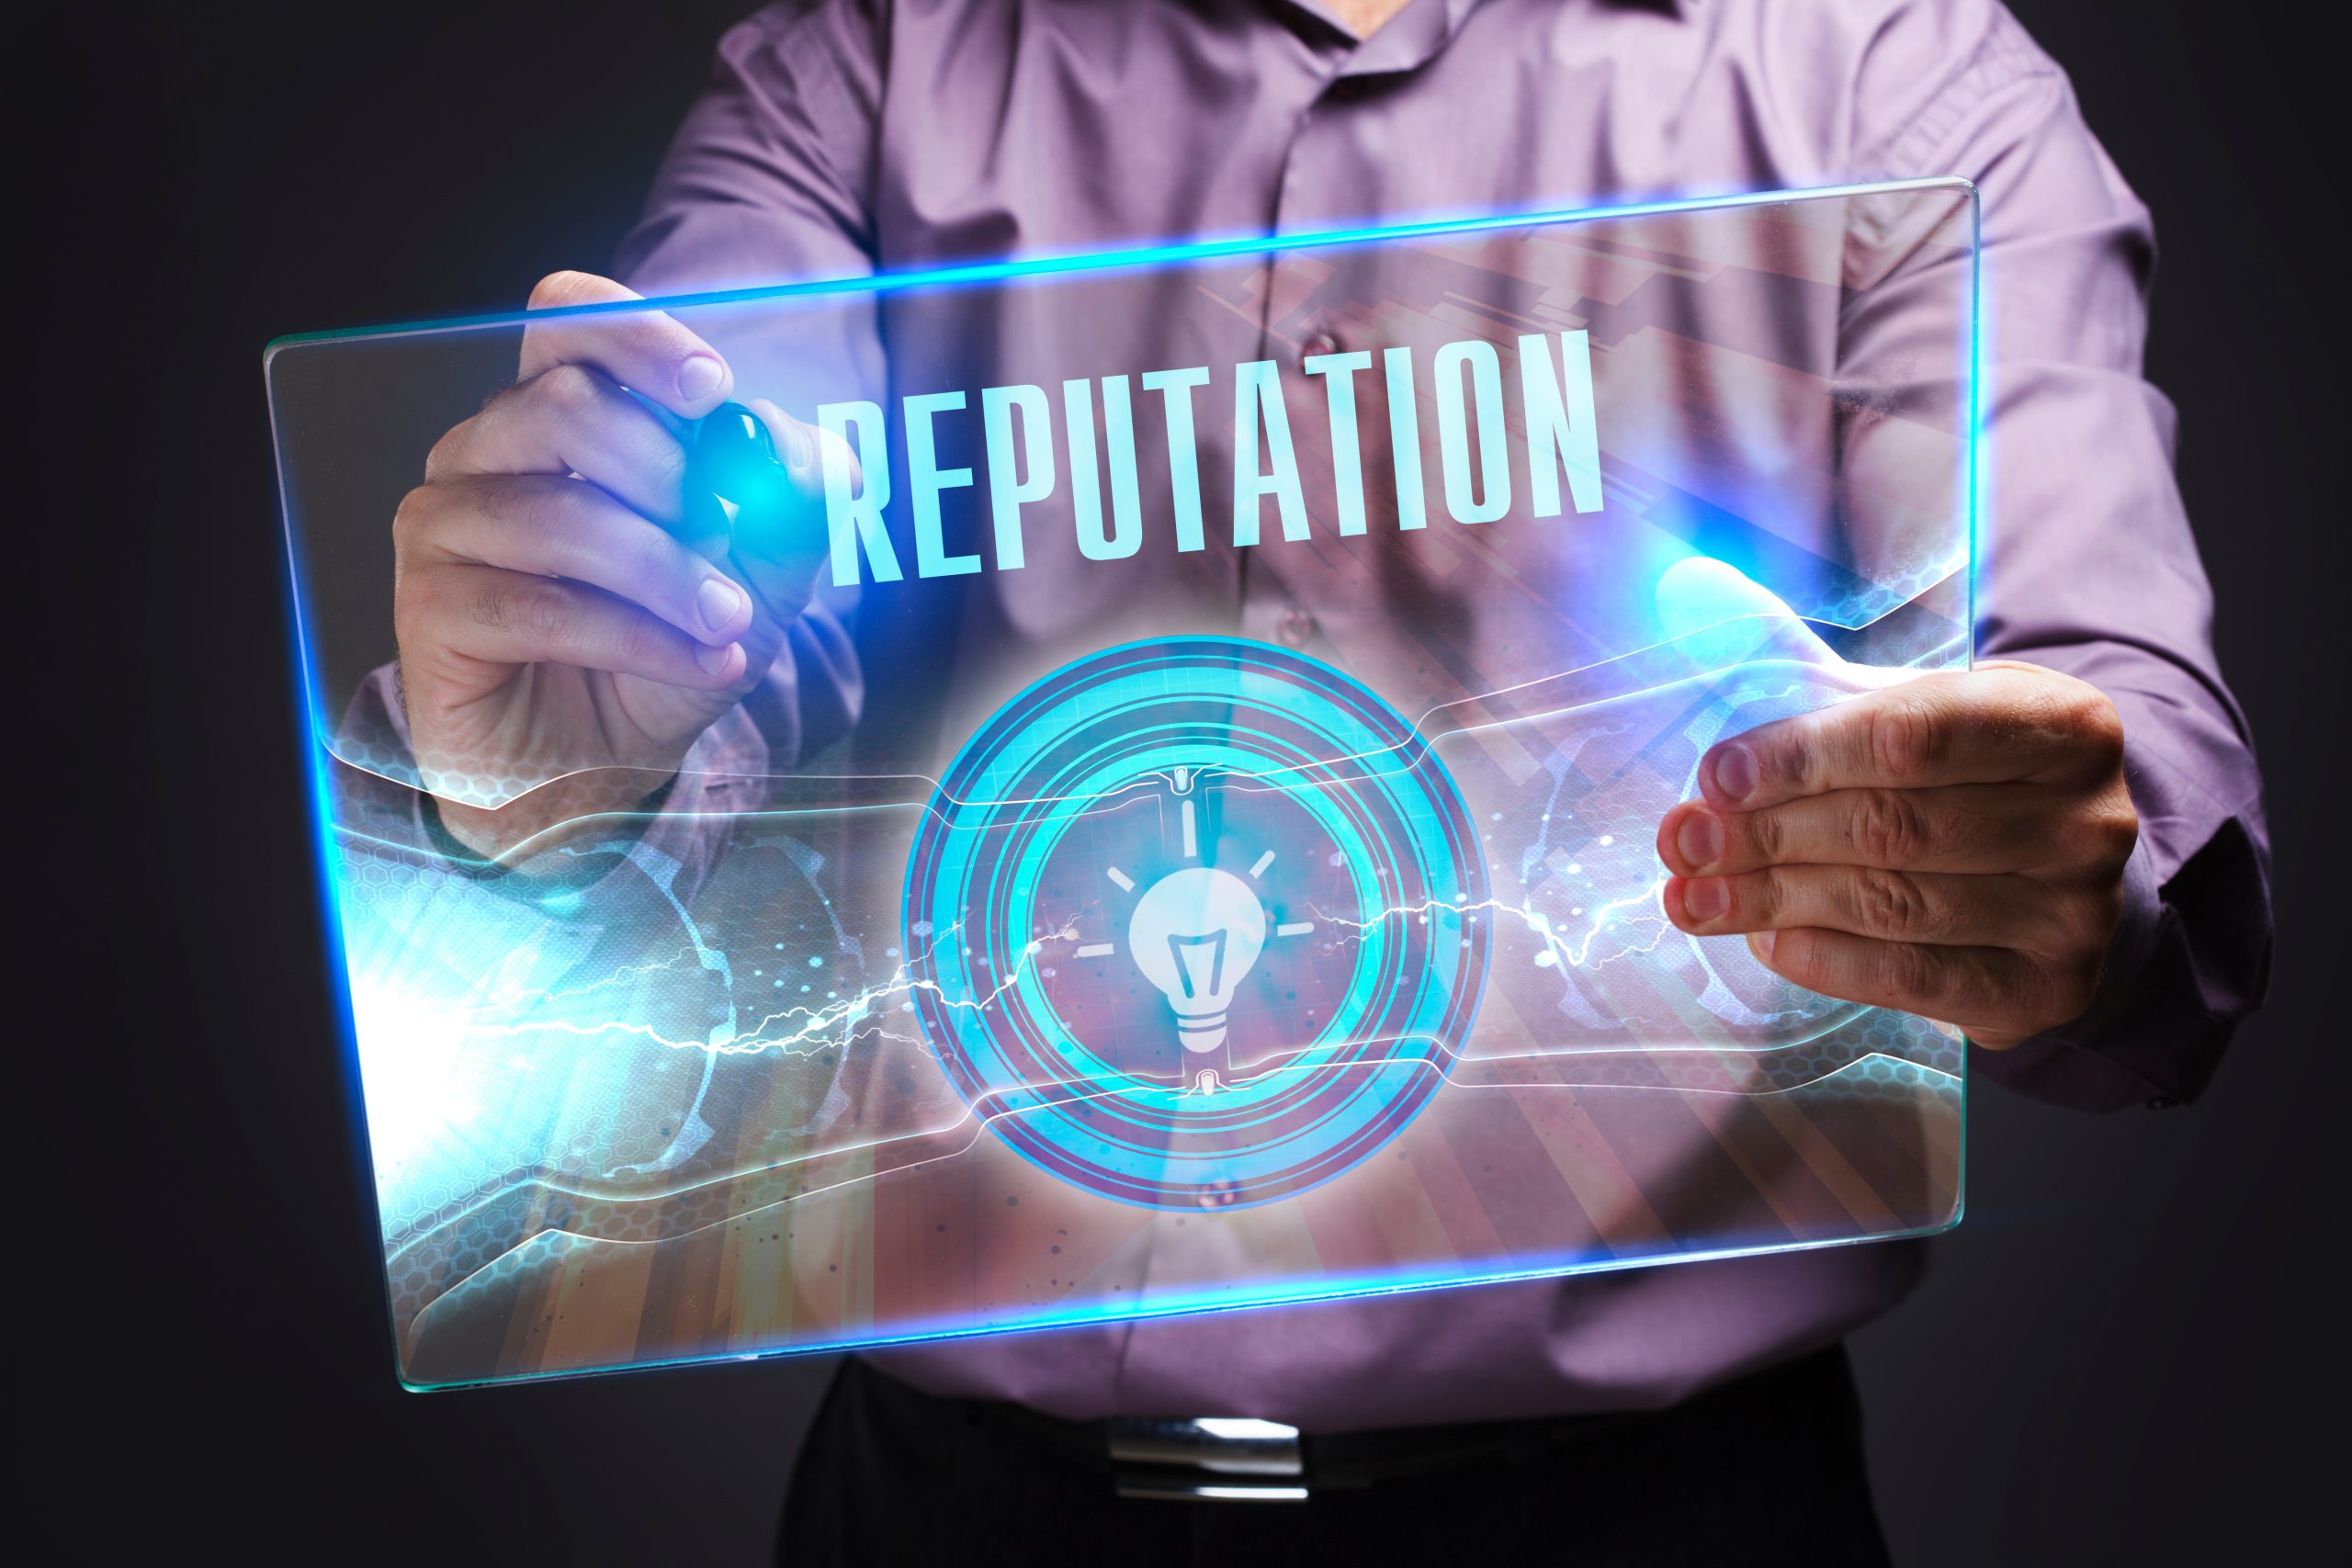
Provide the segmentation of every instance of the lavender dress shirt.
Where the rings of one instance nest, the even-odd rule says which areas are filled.
[[[2269,950],[2267,846],[2250,739],[2209,644],[2210,592],[2170,471],[2173,411],[2140,374],[2153,244],[2148,217],[2084,125],[2063,73],[1994,0],[1417,0],[1363,41],[1316,6],[1288,0],[806,0],[771,6],[729,32],[622,257],[623,275],[647,294],[1203,235],[1306,231],[1452,210],[1586,207],[1626,198],[1961,174],[1983,187],[1992,476],[1979,651],[2041,661],[2098,684],[2122,712],[2143,840],[2127,871],[2128,907],[2098,1002],[2076,1024],[1971,1066],[2021,1092],[2090,1109],[2187,1100],[2209,1078],[2234,1021],[2260,998]],[[933,1392],[1014,1400],[1072,1418],[1118,1414],[1253,1415],[1322,1431],[1653,1405],[1832,1340],[1898,1303],[1921,1272],[1922,1245],[1892,1243],[1349,1303],[989,1337],[889,1351],[886,1369]],[[750,773],[791,764],[814,711],[847,722],[856,678],[838,637],[806,627],[773,677],[785,700],[753,703],[712,731],[695,767]],[[879,312],[837,350],[879,373],[893,323]],[[756,388],[756,347],[724,344]],[[1133,363],[1160,363],[1143,323]]]

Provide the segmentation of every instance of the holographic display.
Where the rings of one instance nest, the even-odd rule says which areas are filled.
[[[1487,976],[1491,915],[1476,835],[1444,769],[1402,718],[1339,671],[1281,647],[1235,638],[1191,638],[1115,648],[1059,671],[1008,705],[950,766],[920,831],[909,876],[907,944],[923,1031],[972,1111],[1018,1153],[1064,1181],[1122,1202],[1184,1212],[1275,1201],[1341,1175],[1378,1151],[1418,1114],[1466,1041]]]
[[[268,357],[323,874],[378,1206],[401,1378],[420,1388],[1555,1275],[1933,1232],[1960,1213],[1963,1053],[1945,1027],[1795,990],[1730,939],[1691,939],[1664,918],[1656,832],[1718,738],[1967,660],[1977,440],[1975,199],[1964,181],[1928,181],[1234,240],[838,279],[281,339]],[[455,724],[421,705],[391,533],[440,440],[566,340],[659,315],[725,355],[739,395],[797,420],[797,502],[695,498],[668,534],[730,571],[755,552],[805,565],[806,603],[763,601],[740,682],[684,700],[535,668],[542,716],[574,693],[593,724]],[[559,452],[538,481],[585,517],[648,508]],[[613,736],[674,721],[682,762],[648,766]],[[558,564],[516,620],[585,602]],[[643,426],[687,463],[695,429],[658,412]],[[487,812],[535,825],[506,842],[471,830]]]

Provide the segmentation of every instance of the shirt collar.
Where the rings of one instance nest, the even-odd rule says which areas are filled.
[[[1368,39],[1359,41],[1340,65],[1339,74],[1346,77],[1417,70],[1441,51],[1484,0],[1412,0]],[[1313,17],[1317,24],[1343,39],[1354,36],[1335,13],[1317,0],[1283,0],[1291,8]],[[1686,0],[1595,0],[1611,7],[1658,10],[1679,16],[1686,7]]]

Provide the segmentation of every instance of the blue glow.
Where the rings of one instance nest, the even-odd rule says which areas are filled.
[[[340,1052],[346,1131],[350,1134],[355,1184],[362,1194],[371,1235],[383,1234],[374,1151],[368,1122],[358,1050],[355,997],[351,987],[345,929],[345,907],[334,844],[334,812],[328,777],[333,761],[324,739],[319,677],[312,661],[300,592],[305,577],[291,499],[274,434],[274,449],[288,513],[285,529],[288,572],[282,590],[288,630],[288,666],[298,708],[310,718],[311,740],[300,761],[313,838],[314,868],[322,910],[322,941],[332,982],[329,987],[334,1037]],[[384,1345],[403,1387],[411,1387],[395,1342]],[[391,1309],[390,1275],[379,1273],[378,1285],[388,1319]]]
[[[1105,1299],[1080,1308],[1019,1317],[1018,1321],[958,1320],[865,1336],[846,1336],[820,1342],[769,1348],[728,1358],[705,1354],[620,1363],[591,1369],[597,1373],[641,1371],[727,1359],[745,1360],[876,1349],[933,1341],[1039,1332],[1114,1323],[1245,1311],[1261,1311],[1371,1297],[1615,1272],[1632,1269],[1708,1262],[1792,1252],[1806,1252],[1902,1239],[1922,1239],[1947,1233],[1960,1219],[1956,1209],[1950,1218],[1932,1225],[1827,1240],[1722,1247],[1629,1258],[1596,1253],[1561,1254],[1510,1269],[1467,1274],[1411,1271],[1322,1278],[1290,1288],[1159,1295],[1141,1304]],[[434,1392],[513,1379],[472,1380],[442,1383],[415,1382],[403,1377],[403,1385],[413,1392]]]

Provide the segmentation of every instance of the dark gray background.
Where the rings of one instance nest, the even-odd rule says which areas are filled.
[[[785,1361],[419,1398],[395,1388],[322,959],[290,696],[260,349],[287,331],[510,307],[540,272],[606,259],[738,0],[487,8],[436,1],[400,8],[307,7],[270,25],[219,8],[57,8],[12,42],[34,124],[20,137],[11,371],[40,425],[14,453],[36,481],[17,525],[40,547],[17,589],[35,615],[14,690],[35,729],[17,813],[36,851],[17,903],[60,946],[21,968],[18,1048],[36,1071],[10,1105],[40,1136],[18,1166],[13,1292],[57,1320],[12,1337],[18,1426],[47,1455],[25,1478],[66,1556],[209,1540],[341,1560],[758,1561],[825,1366]],[[2343,763],[2337,499],[2318,486],[2319,460],[2340,450],[2343,233],[2333,62],[2282,8],[2030,2],[2018,9],[2075,76],[2093,123],[2158,216],[2164,248],[2152,374],[2182,408],[2182,475],[2221,597],[2220,644],[2265,752],[2277,845],[2280,953],[2273,998],[2196,1107],[2093,1119],[1983,1089],[1972,1104],[1969,1215],[1916,1301],[1856,1340],[1883,1512],[1905,1563],[2261,1561],[2306,1555],[2332,1520],[2320,1461],[2341,1439],[2341,1305],[2324,1292],[2344,1216],[2333,944],[2346,934],[2320,798]]]

